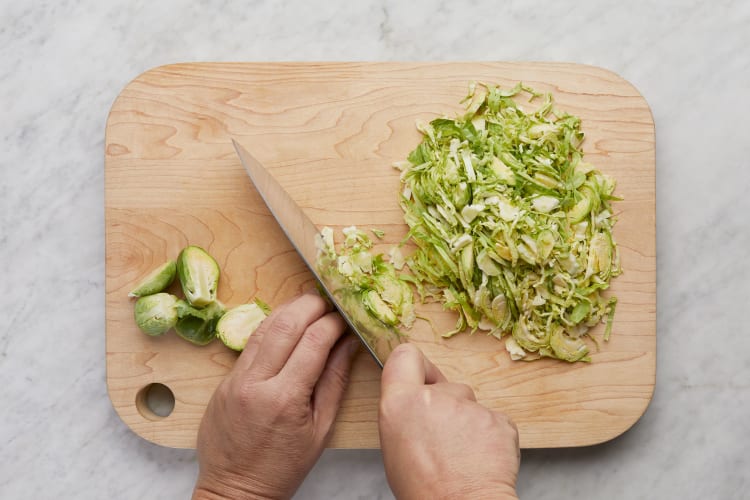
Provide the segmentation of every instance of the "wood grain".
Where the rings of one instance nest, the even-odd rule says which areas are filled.
[[[112,106],[106,128],[105,175],[106,244],[106,343],[107,381],[112,404],[125,423],[144,438],[166,446],[193,448],[200,419],[212,392],[231,367],[237,356],[217,342],[199,349],[170,334],[157,338],[146,337],[135,328],[127,292],[141,277],[189,244],[201,245],[217,258],[223,272],[218,297],[229,306],[246,302],[258,295],[274,307],[312,285],[312,279],[247,179],[230,143],[236,138],[269,168],[316,224],[339,228],[353,224],[384,229],[387,237],[378,248],[384,252],[407,232],[397,202],[398,175],[390,163],[404,157],[420,140],[413,121],[458,112],[469,79],[511,86],[520,80],[542,91],[552,91],[560,107],[583,118],[586,158],[618,181],[617,225],[614,233],[621,250],[624,273],[613,282],[612,291],[619,299],[612,340],[592,356],[592,363],[571,365],[558,361],[510,362],[502,343],[481,334],[457,336],[447,341],[435,337],[427,325],[419,323],[411,336],[451,379],[471,384],[483,405],[508,412],[518,425],[522,448],[590,445],[608,440],[630,428],[644,412],[654,391],[656,359],[655,156],[654,127],[649,107],[635,88],[617,75],[600,68],[571,64],[523,63],[220,63],[168,65],[145,72],[125,87]],[[356,359],[352,381],[342,406],[330,446],[349,448],[378,447],[377,410],[380,371],[364,353]],[[152,382],[164,383],[173,391],[176,401],[172,414],[162,419],[135,405],[139,391]],[[456,318],[434,307],[423,308],[443,330],[450,328]]]

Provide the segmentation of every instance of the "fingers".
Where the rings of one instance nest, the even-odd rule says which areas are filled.
[[[289,303],[277,309],[267,318],[263,322],[253,336],[260,336],[254,342],[261,342],[256,349],[247,349],[240,358],[246,358],[241,361],[243,366],[249,366],[249,370],[261,378],[270,378],[279,373],[286,363],[306,329],[327,312],[328,305],[318,294],[306,293]]]
[[[339,314],[331,312],[325,315],[308,326],[290,356],[286,364],[279,373],[293,385],[302,385],[306,390],[308,397],[312,394],[313,389],[321,376],[332,349],[348,326]]]
[[[446,378],[434,364],[426,358],[418,348],[414,345],[409,343],[398,345],[390,355],[384,367],[381,382],[383,390],[385,390],[394,383],[403,383],[417,385],[432,384],[440,382],[447,382]]]
[[[325,439],[331,429],[347,386],[353,360],[356,354],[360,349],[360,340],[350,335],[340,339],[331,352],[314,390],[312,399],[313,415],[316,429],[319,433],[320,437]]]
[[[253,334],[251,334],[244,348],[237,359],[234,366],[233,370],[240,372],[245,372],[252,364],[257,354],[263,339],[263,333],[262,322]],[[279,309],[285,307],[283,304]],[[264,322],[269,319],[265,318]]]

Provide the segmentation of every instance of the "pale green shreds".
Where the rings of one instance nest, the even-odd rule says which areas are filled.
[[[543,356],[570,361],[589,361],[589,348],[584,338],[596,323],[607,322],[605,340],[609,337],[616,300],[601,297],[611,278],[621,273],[617,249],[611,234],[614,221],[611,204],[616,181],[583,161],[581,119],[556,109],[551,94],[540,94],[521,84],[508,91],[491,85],[471,84],[466,115],[457,119],[441,118],[417,125],[424,139],[405,161],[394,165],[402,171],[401,204],[411,240],[418,249],[406,259],[423,300],[438,300],[459,314],[457,325],[446,337],[465,330],[485,330],[498,338],[508,335],[505,346],[513,359],[537,359]],[[531,110],[522,110],[513,96],[529,95]]]
[[[380,331],[402,335],[400,328],[410,328],[415,321],[414,298],[411,287],[396,273],[403,265],[403,259],[397,248],[392,249],[388,260],[381,254],[372,255],[372,241],[365,232],[353,226],[343,229],[344,241],[337,250],[335,246],[333,230],[329,227],[324,227],[317,237],[316,244],[319,251],[317,268],[333,293],[350,295],[356,299],[354,303],[361,304],[368,315],[378,323]]]

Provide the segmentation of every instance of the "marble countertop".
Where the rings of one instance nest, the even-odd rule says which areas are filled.
[[[197,471],[194,451],[161,448],[137,437],[117,417],[106,394],[104,354],[104,281],[103,130],[111,102],[129,80],[155,65],[187,61],[354,60],[533,60],[589,63],[613,70],[632,82],[651,104],[657,131],[658,366],[655,396],[644,417],[626,434],[604,445],[579,449],[524,451],[518,490],[523,498],[746,498],[750,482],[750,330],[745,315],[750,307],[750,268],[744,256],[750,247],[750,178],[748,126],[750,75],[750,3],[745,1],[635,1],[522,2],[272,1],[235,2],[219,1],[78,0],[61,1],[0,2],[0,169],[0,269],[4,284],[0,340],[0,498],[187,498]],[[391,498],[378,451],[327,451],[298,493],[298,498]]]

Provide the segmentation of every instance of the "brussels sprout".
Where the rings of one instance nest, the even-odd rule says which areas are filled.
[[[161,292],[169,286],[174,280],[176,273],[176,265],[174,261],[170,260],[152,271],[146,277],[142,279],[136,287],[129,293],[129,297],[141,297]]]
[[[202,248],[195,246],[188,246],[182,250],[177,260],[176,268],[183,291],[189,303],[194,306],[203,307],[215,301],[216,297],[220,272],[217,262]]]
[[[183,300],[178,300],[176,306],[178,319],[175,326],[175,330],[180,337],[197,345],[205,345],[212,341],[215,336],[215,331],[216,325],[225,312],[225,308],[221,303],[217,301],[210,303],[207,307],[200,309],[192,306],[187,302]]]
[[[242,351],[251,335],[253,334],[261,323],[267,316],[266,312],[256,303],[245,304],[232,308],[223,315],[216,325],[216,336],[228,347],[236,351]]]
[[[158,293],[139,298],[135,305],[134,315],[137,326],[146,334],[152,336],[162,335],[175,325],[178,321],[177,304],[178,298],[168,293]]]

